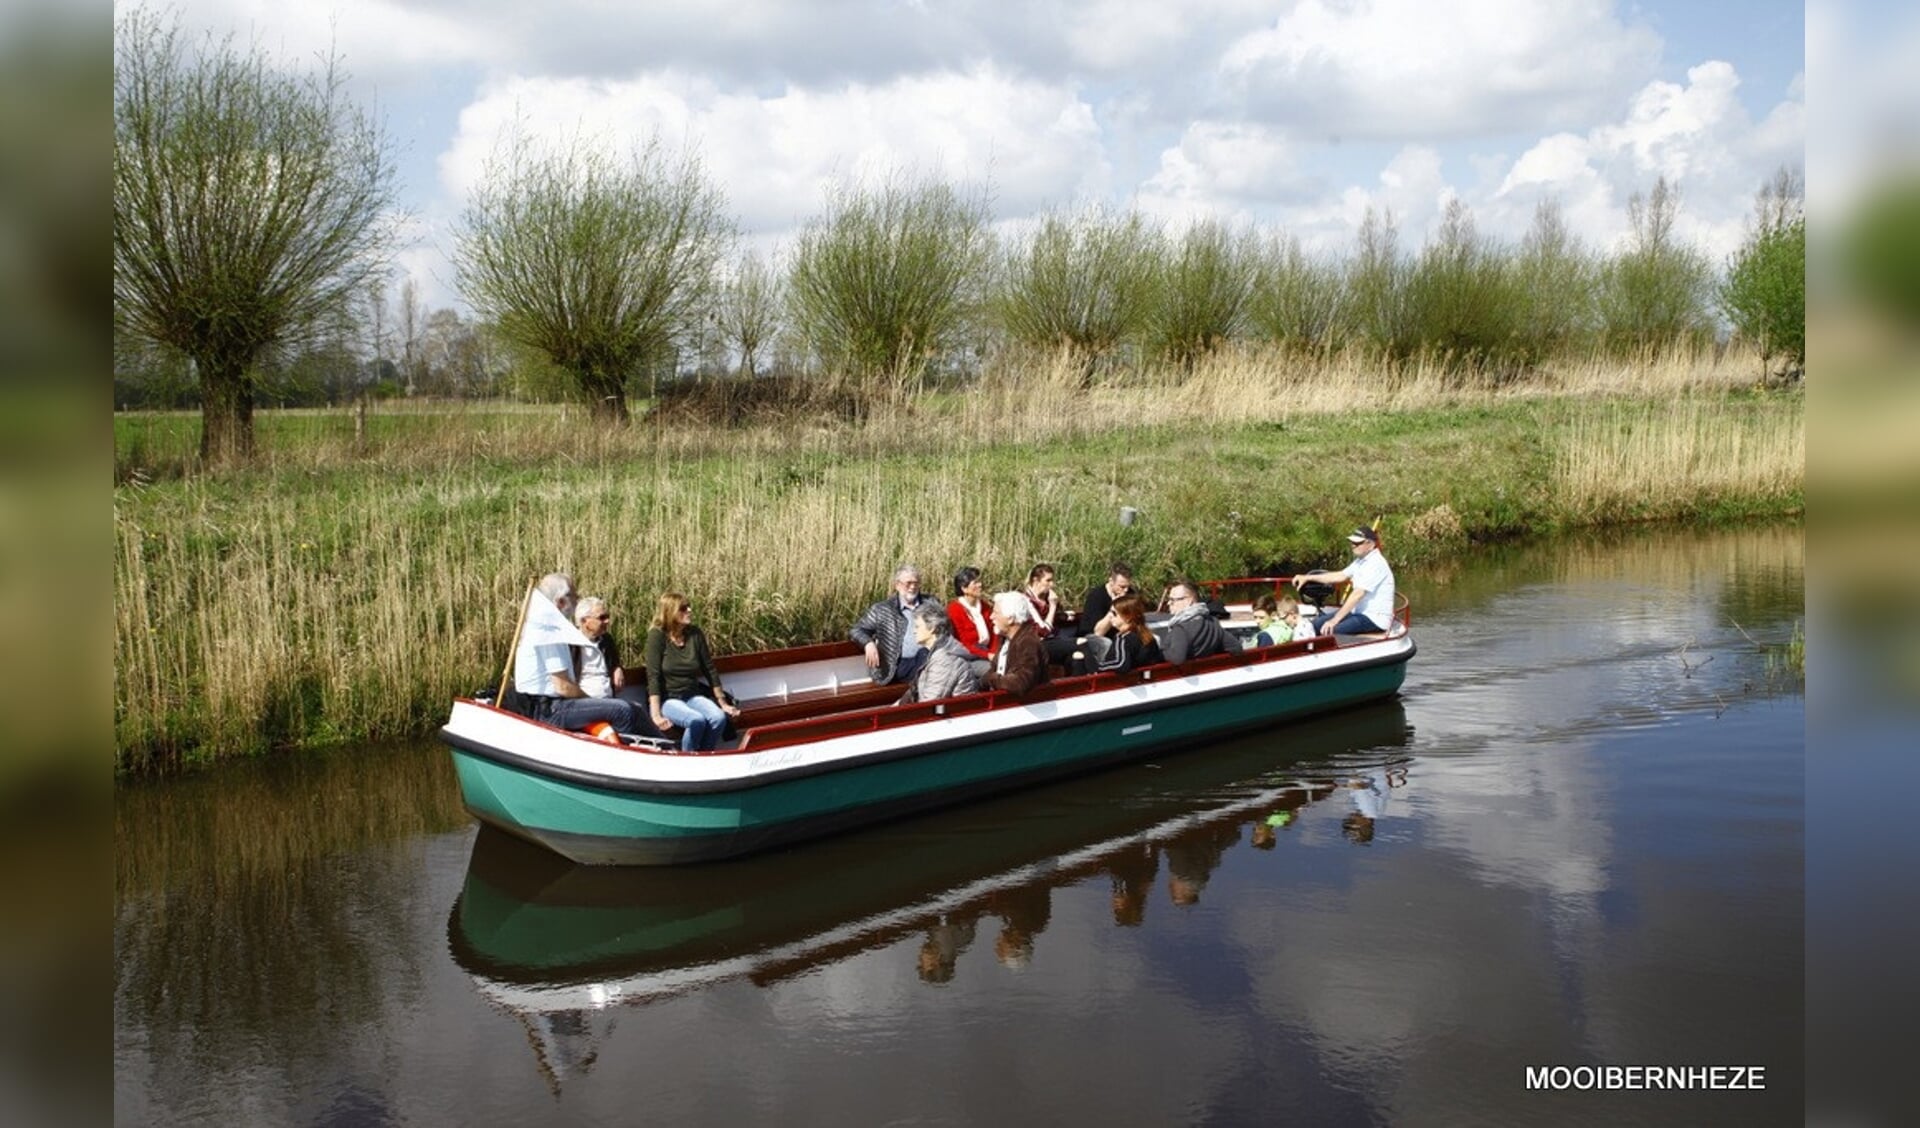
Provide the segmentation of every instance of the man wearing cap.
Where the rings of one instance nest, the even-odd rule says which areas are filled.
[[[1323,610],[1314,620],[1315,631],[1322,636],[1384,632],[1392,625],[1395,590],[1393,574],[1378,547],[1377,533],[1369,526],[1361,525],[1348,535],[1354,559],[1346,569],[1333,572],[1318,570],[1292,576],[1295,587],[1304,582],[1338,583],[1350,581],[1351,591],[1340,607],[1331,611]]]

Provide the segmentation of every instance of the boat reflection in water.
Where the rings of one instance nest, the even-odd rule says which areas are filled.
[[[920,934],[919,974],[930,982],[945,981],[986,920],[997,922],[994,951],[1004,964],[1023,964],[1046,925],[1053,890],[1105,874],[1111,882],[1115,925],[1139,925],[1163,868],[1172,903],[1195,902],[1222,856],[1251,822],[1250,847],[1269,848],[1304,807],[1328,800],[1350,808],[1346,835],[1357,843],[1370,837],[1371,821],[1357,834],[1353,815],[1377,811],[1386,789],[1403,783],[1409,729],[1399,700],[1388,700],[1176,756],[1149,767],[1122,768],[996,802],[959,808],[758,858],[683,868],[614,868],[579,865],[483,825],[475,841],[467,875],[447,925],[451,955],[489,1001],[525,1019],[550,1082],[592,1063],[593,1011],[677,994],[738,977],[770,984],[851,955]]]

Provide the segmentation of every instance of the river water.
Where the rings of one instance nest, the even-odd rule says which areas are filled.
[[[1802,1114],[1803,706],[1802,688],[1767,660],[1802,617],[1803,533],[1795,528],[1653,533],[1485,551],[1436,573],[1402,575],[1420,647],[1400,698],[1082,779],[738,862],[674,870],[582,870],[476,826],[461,808],[445,749],[431,742],[243,765],[116,795],[115,1118],[126,1124],[937,1124],[1798,1123]],[[1529,1066],[1756,1066],[1741,1090],[1529,1089]]]

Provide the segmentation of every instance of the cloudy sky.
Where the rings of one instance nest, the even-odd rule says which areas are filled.
[[[1755,189],[1781,163],[1800,165],[1805,138],[1805,5],[1777,0],[1542,0],[1034,0],[996,4],[985,0],[548,0],[320,0],[178,0],[188,26],[236,36],[292,61],[309,61],[333,45],[397,143],[414,241],[401,258],[433,305],[455,303],[444,253],[461,209],[502,129],[518,119],[538,134],[586,133],[620,147],[652,133],[697,150],[754,246],[777,251],[838,182],[904,169],[986,187],[995,217],[1010,230],[1041,211],[1093,202],[1140,209],[1175,225],[1205,214],[1287,230],[1315,249],[1345,250],[1366,208],[1392,208],[1408,246],[1420,243],[1451,196],[1465,200],[1483,231],[1517,239],[1542,197],[1557,196],[1576,231],[1603,247],[1624,232],[1627,199],[1663,174],[1682,188],[1682,231],[1718,258],[1738,244]]]

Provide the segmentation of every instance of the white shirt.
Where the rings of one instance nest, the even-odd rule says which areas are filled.
[[[1348,570],[1348,577],[1353,586],[1365,593],[1353,612],[1363,615],[1374,623],[1377,629],[1384,630],[1390,629],[1393,622],[1395,588],[1393,575],[1380,550],[1376,548],[1355,560]]]
[[[556,691],[548,675],[558,673],[571,677],[573,672],[572,647],[563,643],[535,644],[523,641],[516,655],[515,670],[515,685],[521,694],[537,696],[556,696]]]
[[[595,698],[608,698],[613,696],[613,687],[604,652],[598,645],[579,648],[580,664],[577,683],[585,696]]]

